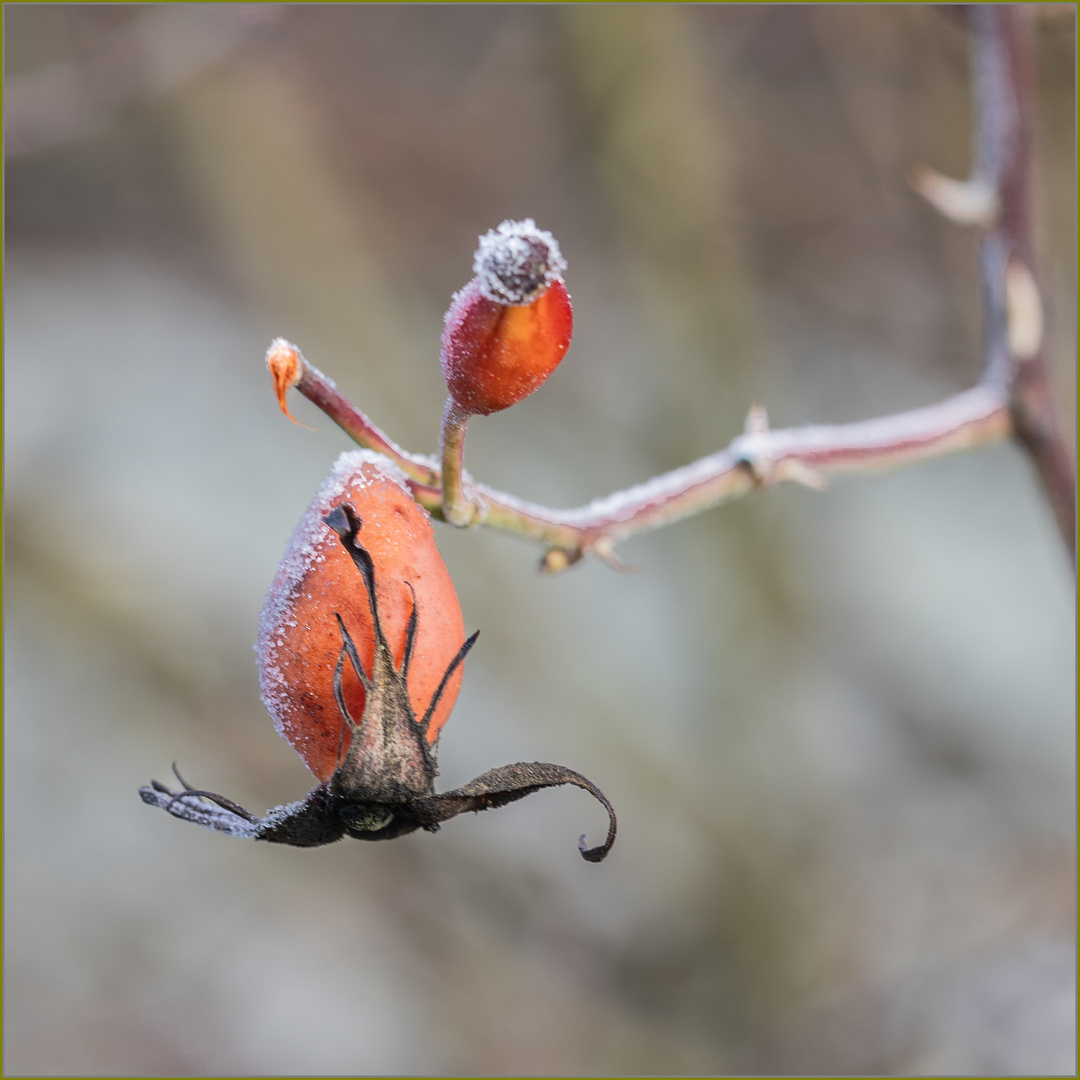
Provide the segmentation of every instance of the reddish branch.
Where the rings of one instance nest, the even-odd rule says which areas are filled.
[[[1012,274],[1007,276],[1007,284],[1024,274],[1033,285],[1035,280],[1032,180],[1033,112],[1035,79],[1030,13],[1008,4],[970,7],[975,50],[984,51],[982,79],[988,85],[981,92],[995,108],[994,125],[999,128],[1000,158],[996,179],[1000,195],[1000,217],[983,241],[984,248],[1000,244]],[[1071,454],[1062,434],[1054,406],[1039,333],[1029,349],[1018,349],[1013,340],[1010,404],[1015,436],[1028,452],[1038,472],[1068,550],[1075,553],[1076,525],[1075,472]],[[1017,310],[1016,287],[1006,290],[1006,318],[1023,319],[1027,313]]]
[[[615,563],[614,544],[635,534],[679,520],[764,486],[787,480],[821,488],[828,474],[895,467],[1002,440],[1013,433],[1032,456],[1070,551],[1075,543],[1074,466],[1055,419],[1042,358],[1041,307],[1032,269],[1032,217],[1030,205],[1032,61],[1026,14],[1008,5],[977,5],[969,8],[976,121],[974,165],[969,181],[956,182],[925,169],[913,175],[913,186],[957,223],[981,226],[980,273],[983,313],[983,370],[977,386],[930,406],[861,422],[769,430],[764,410],[752,408],[745,431],[725,449],[678,469],[573,510],[552,510],[476,483],[461,467],[461,453],[444,454],[443,463],[456,471],[446,485],[475,510],[472,522],[515,532],[547,546],[541,568],[558,571],[590,553]],[[435,516],[445,519],[440,461],[400,449],[293,348],[279,341],[268,356],[282,402],[286,388],[295,386],[361,445],[387,454],[407,473],[415,498]]]
[[[982,384],[928,407],[854,423],[771,430],[765,425],[763,412],[753,409],[745,432],[722,451],[574,510],[555,510],[530,503],[472,481],[467,473],[462,474],[463,488],[480,507],[480,523],[512,531],[545,544],[549,548],[541,565],[547,570],[561,570],[589,552],[612,561],[614,544],[636,533],[668,524],[761,487],[785,480],[821,487],[827,474],[890,468],[997,441],[1008,435],[1010,426],[1007,398],[999,389]],[[416,499],[435,516],[443,519],[441,474],[436,460],[401,449],[350,403],[327,378],[297,355],[300,365],[293,385],[361,445],[386,454],[405,471]]]

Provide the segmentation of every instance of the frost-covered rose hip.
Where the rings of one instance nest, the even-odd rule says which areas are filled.
[[[442,370],[454,404],[464,413],[486,415],[509,407],[532,393],[545,381],[566,354],[572,335],[572,309],[562,276],[566,266],[555,238],[528,219],[521,222],[506,221],[480,238],[474,262],[475,277],[455,296],[446,314],[441,353]]]
[[[263,607],[257,651],[263,699],[276,725],[320,783],[302,801],[276,808],[260,819],[224,797],[188,786],[177,792],[155,781],[140,790],[143,800],[176,816],[231,835],[303,846],[319,846],[347,835],[366,840],[390,839],[421,828],[435,832],[441,823],[461,813],[500,806],[546,787],[570,783],[591,792],[609,811],[609,831],[605,843],[594,849],[578,844],[587,861],[600,861],[615,839],[615,817],[608,801],[592,783],[572,770],[545,763],[521,763],[491,770],[460,789],[437,795],[434,790],[437,739],[457,696],[462,663],[478,635],[466,639],[456,592],[436,546],[429,517],[411,496],[404,475],[386,458],[368,450],[343,453],[295,530]]]
[[[375,631],[365,588],[350,553],[324,519],[336,508],[347,502],[360,517],[363,545],[376,569],[378,613],[394,665],[402,663],[413,619],[408,685],[409,702],[415,716],[422,717],[465,639],[464,623],[456,591],[436,545],[429,517],[412,499],[400,470],[385,458],[370,451],[357,450],[342,454],[297,526],[267,596],[260,620],[257,654],[263,700],[280,733],[291,743],[317,778],[328,782],[349,748],[351,735],[343,729],[333,690],[333,675],[343,644],[337,618],[347,627],[365,671],[373,671]],[[426,726],[425,738],[434,743],[454,704],[461,681],[460,667],[449,679]],[[354,718],[363,716],[368,692],[347,663],[340,678],[346,709]]]

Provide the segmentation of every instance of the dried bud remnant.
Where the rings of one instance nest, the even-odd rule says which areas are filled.
[[[441,359],[443,371],[453,402],[466,414],[490,414],[515,404],[541,386],[565,355],[572,335],[572,307],[561,275],[567,266],[553,236],[528,219],[521,222],[506,221],[480,238],[474,262],[475,277],[454,297],[445,319]]]
[[[480,238],[473,266],[482,294],[490,300],[501,304],[524,305],[536,300],[567,268],[557,242],[550,232],[538,229],[531,218],[520,222],[506,221]]]
[[[287,392],[299,382],[303,373],[304,361],[298,349],[283,338],[277,338],[272,341],[266,355],[266,364],[271,375],[276,396],[282,412],[295,423],[300,424],[290,413],[287,406]]]

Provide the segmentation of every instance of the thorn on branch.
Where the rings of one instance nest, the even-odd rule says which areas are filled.
[[[918,166],[910,171],[908,178],[910,186],[945,217],[958,225],[991,227],[996,220],[1000,207],[998,192],[992,184],[980,178],[973,177],[966,181],[959,181],[945,176],[926,166]]]
[[[614,552],[614,542],[608,538],[603,538],[596,541],[591,547],[592,553],[617,571],[625,573],[639,573],[641,568],[621,560]]]
[[[747,467],[756,485],[761,486],[771,486],[775,480],[775,464],[768,450],[769,423],[767,411],[764,405],[755,401],[751,405],[744,423],[744,434],[732,444],[741,463]]]
[[[1017,259],[1012,259],[1007,266],[1005,280],[1005,298],[1008,340],[1011,352],[1017,360],[1024,361],[1033,358],[1040,350],[1043,338],[1043,313],[1039,292],[1032,273],[1024,263]]]
[[[797,458],[787,458],[779,461],[776,465],[774,472],[774,482],[789,482],[798,484],[816,491],[824,491],[828,485],[828,479],[824,474]]]
[[[822,473],[797,457],[775,457],[773,450],[774,443],[765,406],[755,401],[751,406],[744,425],[744,434],[733,442],[732,447],[741,462],[750,472],[756,486],[771,487],[781,482],[792,482],[820,491],[827,487],[827,479]]]

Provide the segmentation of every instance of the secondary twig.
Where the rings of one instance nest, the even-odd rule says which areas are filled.
[[[546,508],[471,481],[470,490],[484,502],[484,525],[504,529],[543,543],[549,548],[542,565],[546,570],[560,570],[590,552],[610,559],[614,544],[640,532],[671,523],[762,487],[786,480],[817,486],[831,473],[867,471],[899,466],[1006,438],[1010,428],[1007,398],[994,387],[980,385],[930,406],[880,418],[838,425],[818,425],[788,429],[768,429],[755,411],[753,423],[725,449],[676,470],[569,511]],[[300,358],[301,370],[295,387],[334,420],[357,444],[386,454],[405,471],[416,499],[435,516],[444,520],[441,473],[431,458],[402,450],[356,409],[322,373]]]
[[[1075,544],[1075,501],[1073,463],[1056,423],[1042,359],[1042,315],[1032,264],[1030,177],[1031,56],[1023,13],[1007,5],[978,5],[971,8],[973,86],[976,108],[974,163],[969,181],[953,181],[924,168],[913,175],[913,185],[949,218],[985,228],[979,259],[983,315],[982,372],[977,386],[932,405],[884,417],[850,423],[770,430],[763,409],[752,408],[745,431],[720,452],[574,510],[552,510],[478,484],[462,469],[465,428],[462,416],[446,414],[442,434],[442,462],[400,449],[292,347],[277,341],[271,350],[280,400],[288,386],[295,386],[361,445],[388,454],[406,473],[415,498],[434,515],[457,524],[483,524],[517,533],[548,547],[541,565],[547,571],[559,571],[591,552],[616,564],[613,545],[637,533],[666,525],[762,487],[786,480],[820,488],[829,474],[895,467],[1002,440],[1014,432],[1033,458],[1068,546]],[[291,354],[283,365],[282,348]]]

